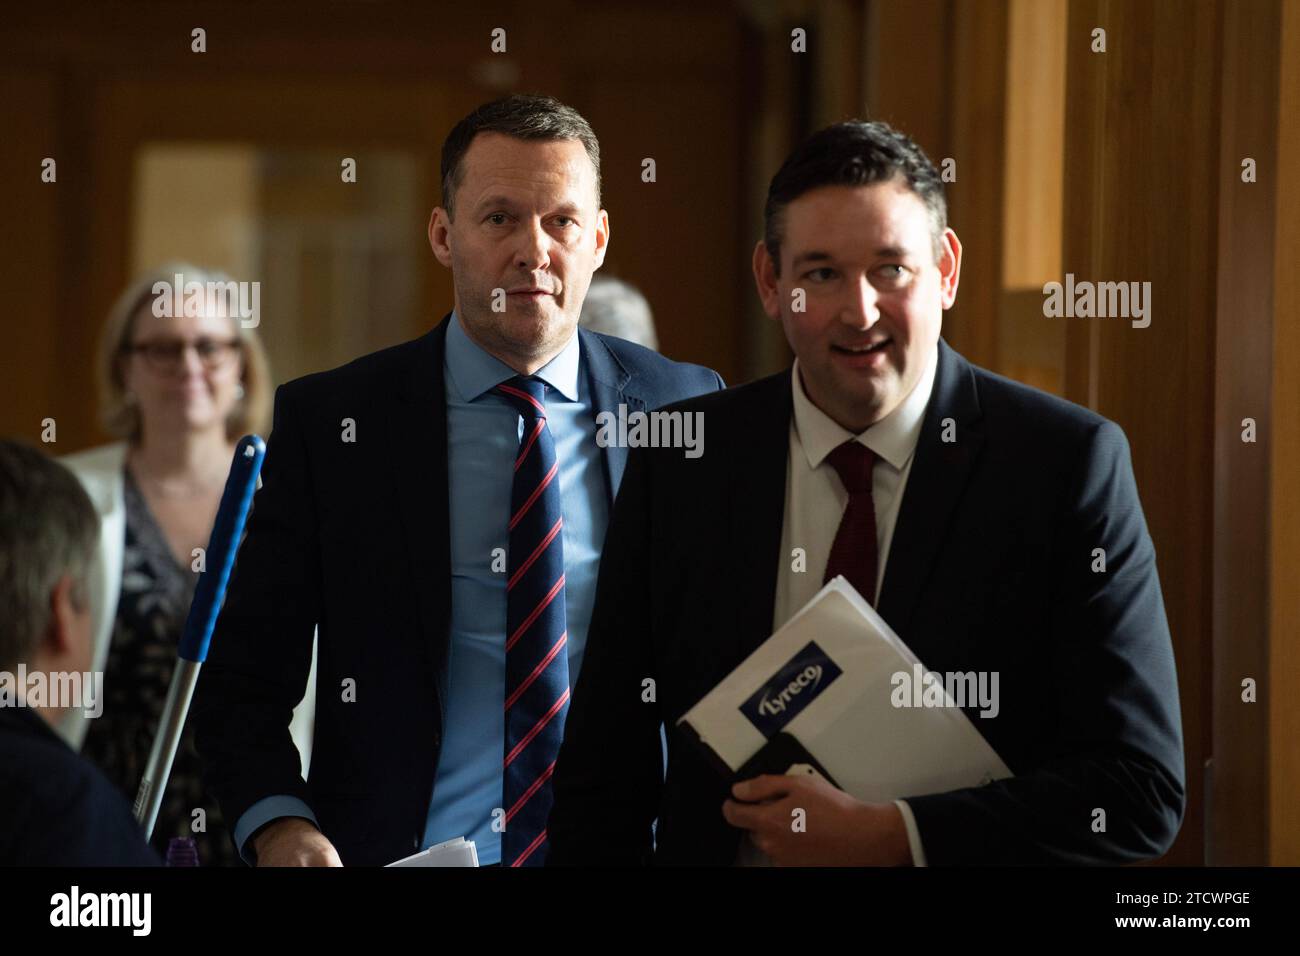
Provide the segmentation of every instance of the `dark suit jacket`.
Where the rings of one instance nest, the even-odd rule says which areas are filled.
[[[24,707],[0,707],[0,866],[158,866],[160,859],[148,846],[125,798],[94,765],[76,754],[34,710]]]
[[[1172,843],[1184,811],[1184,773],[1176,675],[1153,549],[1142,514],[1122,429],[1092,412],[972,366],[941,341],[936,379],[898,518],[877,610],[931,671],[999,671],[1001,711],[995,719],[966,713],[1016,776],[987,786],[909,798],[929,863],[1115,863],[1157,856]],[[720,815],[728,785],[675,730],[675,721],[770,635],[780,555],[792,402],[789,372],[674,406],[704,413],[707,440],[703,457],[691,461],[672,449],[634,449],[607,537],[583,669],[573,697],[555,775],[548,863],[655,862],[730,864],[740,836]],[[662,719],[670,726],[667,777],[662,775],[657,728]],[[1092,573],[1093,548],[1105,548],[1106,573]],[[656,703],[642,702],[643,679],[656,680]],[[1093,808],[1105,810],[1106,833],[1092,831]],[[955,443],[941,441],[944,419],[955,423]],[[658,815],[657,847],[652,852],[651,823]]]
[[[345,864],[384,864],[413,853],[425,826],[441,744],[444,703],[440,690],[446,667],[450,605],[450,561],[444,349],[448,318],[419,339],[363,357],[341,368],[291,381],[277,391],[273,426],[258,493],[195,696],[196,742],[223,814],[232,823],[261,798],[286,793],[307,802]],[[713,370],[674,362],[632,343],[580,329],[582,356],[595,411],[647,410],[723,386]],[[315,624],[319,624],[314,744],[307,783],[288,730],[292,709],[304,695]],[[610,446],[603,450],[611,502],[621,481],[627,450]],[[343,418],[355,421],[355,443],[341,442]],[[355,680],[355,702],[342,701],[343,680]]]

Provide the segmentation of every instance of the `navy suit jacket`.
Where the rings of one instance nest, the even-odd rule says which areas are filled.
[[[226,819],[235,821],[258,800],[280,793],[307,802],[346,865],[385,864],[415,851],[425,827],[442,737],[444,702],[440,693],[449,644],[450,558],[444,348],[448,318],[418,339],[285,384],[277,390],[273,427],[258,492],[194,700],[196,739],[208,781]],[[580,329],[583,364],[595,411],[644,411],[724,386],[713,370],[674,362],[632,343]],[[314,743],[308,781],[304,782],[288,726],[293,707],[301,700],[309,672],[313,626],[319,625]],[[611,503],[622,479],[628,449],[608,446],[603,451]],[[342,442],[344,418],[355,422],[355,442]],[[343,681],[354,681],[355,701],[343,701]]]
[[[1119,427],[1088,410],[973,366],[941,341],[935,382],[897,522],[877,610],[931,672],[999,671],[1000,714],[982,719],[977,704],[965,712],[1016,776],[984,786],[909,798],[928,864],[1116,863],[1154,857],[1169,848],[1185,808],[1183,752],[1176,675],[1153,549],[1142,514],[1125,437]],[[692,460],[673,449],[634,449],[607,536],[583,668],[573,696],[555,774],[548,863],[733,863],[740,834],[721,817],[729,785],[675,729],[675,722],[770,635],[781,552],[792,399],[790,371],[673,406],[705,414],[708,440],[703,457]],[[667,778],[662,773],[658,725],[669,724]],[[1095,547],[1105,549],[1105,573],[1093,572]],[[656,701],[642,699],[647,677],[655,679]],[[1094,831],[1097,809],[1104,810],[1105,832]],[[943,440],[948,419],[955,441]]]
[[[0,866],[159,866],[160,860],[148,846],[125,798],[94,765],[75,753],[34,710],[24,707],[0,707]]]

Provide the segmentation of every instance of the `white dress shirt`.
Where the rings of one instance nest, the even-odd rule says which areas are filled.
[[[829,557],[849,496],[833,466],[826,459],[832,450],[848,440],[859,441],[876,455],[871,479],[878,548],[876,596],[880,593],[896,523],[933,386],[937,362],[937,347],[915,387],[896,409],[859,435],[847,431],[811,402],[803,387],[797,358],[792,369],[793,416],[790,425],[784,519],[772,629],[779,629],[822,588]],[[915,821],[906,801],[895,800],[905,822],[914,865],[925,866],[925,856]],[[736,862],[742,865],[763,864],[764,856],[745,837]],[[795,548],[803,549],[803,571],[795,571]]]

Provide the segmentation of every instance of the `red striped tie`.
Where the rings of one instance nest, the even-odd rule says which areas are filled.
[[[537,866],[543,864],[546,853],[546,825],[552,801],[550,779],[559,749],[569,698],[562,503],[557,459],[544,404],[545,384],[532,377],[515,377],[496,388],[518,410],[524,425],[514,469],[508,539],[505,728],[503,779],[505,827],[502,833],[502,864],[508,866]]]

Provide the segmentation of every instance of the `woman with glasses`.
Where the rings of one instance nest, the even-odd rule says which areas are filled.
[[[105,427],[120,441],[64,459],[85,486],[101,517],[101,536],[93,592],[95,669],[104,671],[103,715],[89,721],[79,713],[62,729],[69,742],[100,767],[131,800],[135,797],[165,703],[179,641],[238,438],[251,432],[265,434],[271,389],[267,360],[255,334],[219,296],[195,301],[196,307],[175,309],[170,291],[178,276],[207,290],[230,278],[185,264],[173,264],[140,277],[116,302],[106,322],[100,353],[101,401]],[[150,843],[163,855],[171,837],[193,836],[203,865],[232,865],[238,860],[215,803],[203,789],[191,729],[187,724]],[[165,301],[154,292],[158,282],[166,284]]]

